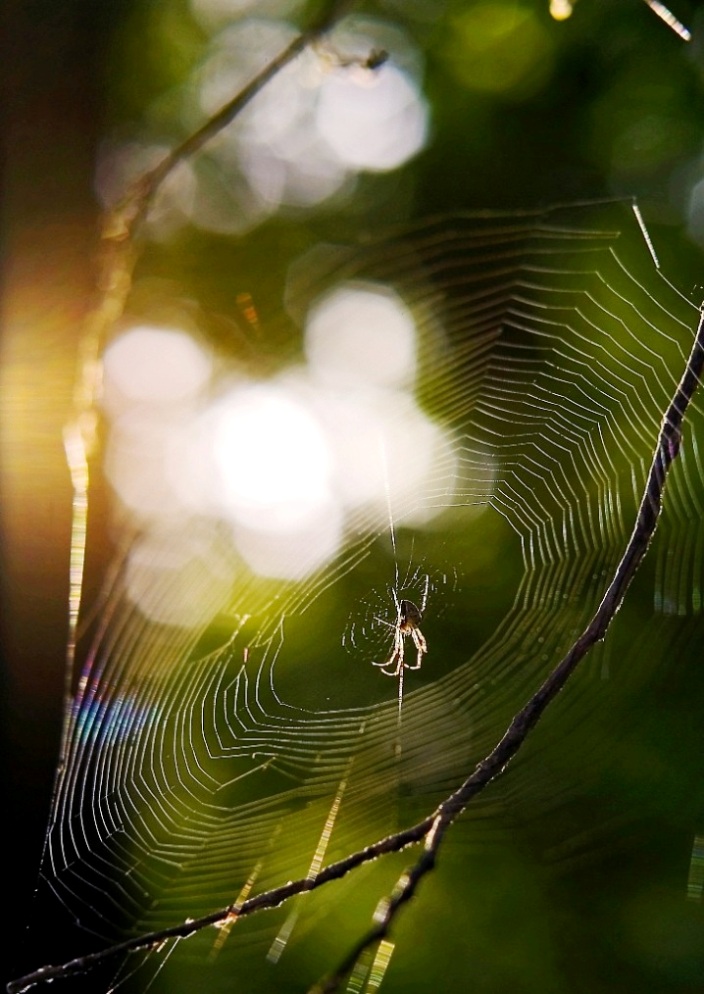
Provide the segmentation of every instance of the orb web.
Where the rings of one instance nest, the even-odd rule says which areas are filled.
[[[52,896],[84,930],[109,938],[152,930],[232,904],[250,880],[259,891],[308,874],[313,867],[353,851],[426,814],[491,749],[513,714],[579,634],[594,610],[627,541],[661,419],[685,362],[699,313],[661,274],[630,205],[615,203],[520,214],[444,217],[348,251],[325,251],[296,265],[285,296],[289,312],[300,318],[341,287],[378,287],[402,300],[418,331],[415,403],[445,439],[430,471],[413,478],[413,436],[402,461],[414,486],[388,490],[382,506],[362,501],[347,511],[344,543],[325,564],[296,581],[257,577],[241,559],[223,522],[195,516],[186,526],[201,542],[187,570],[155,570],[153,557],[131,556],[129,541],[98,602],[96,620],[85,637],[41,874]],[[700,405],[694,404],[642,594],[650,606],[639,641],[625,644],[619,621],[510,770],[467,813],[455,843],[481,847],[520,824],[543,834],[545,859],[570,860],[599,846],[616,825],[575,823],[573,833],[554,838],[545,826],[551,812],[588,793],[612,745],[608,736],[579,737],[596,709],[608,710],[634,676],[644,642],[665,653],[662,625],[685,615],[694,639],[701,602],[703,485]],[[217,948],[223,962],[246,954],[278,964],[290,947],[322,934],[333,901],[332,928],[365,887],[349,877],[331,893],[300,899],[293,912],[255,919]],[[371,662],[387,651],[400,597],[423,603],[423,631],[429,649],[418,672],[406,672],[400,726],[396,688]],[[128,594],[127,577],[141,579],[154,604],[205,602],[214,587],[211,614],[188,624],[166,623]],[[211,932],[173,948],[163,973],[207,959],[215,941]],[[395,430],[408,434],[403,407],[397,408]],[[579,778],[574,778],[573,743],[582,751]],[[386,473],[391,457],[375,454]],[[230,974],[212,977],[215,990]]]

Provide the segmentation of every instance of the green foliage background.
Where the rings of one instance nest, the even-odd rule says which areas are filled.
[[[684,43],[640,1],[578,0],[568,21],[554,21],[542,0],[473,3],[466,0],[389,0],[354,8],[404,28],[425,57],[424,91],[431,107],[431,136],[426,148],[398,172],[360,176],[352,195],[314,209],[285,211],[238,239],[182,228],[174,238],[150,244],[140,266],[132,308],[158,314],[161,301],[150,297],[155,278],[168,280],[170,291],[197,301],[214,341],[222,337],[222,319],[237,321],[236,294],[255,289],[262,322],[276,329],[253,364],[276,365],[299,347],[289,326],[277,322],[283,283],[291,260],[319,240],[342,240],[441,212],[492,207],[517,209],[625,195],[637,195],[667,273],[694,302],[702,296],[701,215],[692,206],[693,191],[704,176],[704,24],[692,4],[681,3],[675,13],[694,30],[693,42]],[[685,897],[693,837],[704,833],[704,680],[701,662],[704,633],[700,617],[662,620],[660,640],[642,646],[640,672],[619,672],[619,661],[638,641],[641,622],[652,610],[652,569],[649,562],[629,597],[610,645],[613,681],[575,725],[569,706],[560,700],[527,749],[572,797],[556,820],[516,793],[527,808],[506,820],[488,804],[480,819],[467,818],[452,831],[438,868],[394,930],[396,949],[383,988],[390,991],[603,992],[695,994],[704,984],[703,907]],[[116,9],[101,38],[101,57],[91,71],[104,110],[100,127],[86,127],[83,135],[134,132],[169,145],[184,136],[178,94],[202,56],[208,39],[182,0],[134,0]],[[374,867],[351,899],[345,883],[312,901],[326,920],[276,973],[264,960],[265,947],[256,938],[208,965],[212,934],[191,938],[185,964],[159,975],[158,990],[301,990],[338,960],[367,925],[379,894],[389,891],[408,854]],[[514,582],[498,535],[490,583],[476,586],[490,616]],[[525,766],[520,758],[507,776],[509,801]],[[398,816],[404,824],[426,809],[415,800]],[[593,753],[602,767],[590,770],[588,790],[578,788]],[[56,959],[62,948],[59,927],[48,942]],[[101,536],[95,538],[95,576],[101,572]],[[92,15],[75,3],[77,24]],[[524,687],[512,695],[512,705],[523,701]],[[311,614],[311,622],[325,626],[325,617]],[[558,859],[563,839],[574,840]]]

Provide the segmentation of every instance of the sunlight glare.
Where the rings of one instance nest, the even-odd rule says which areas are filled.
[[[114,418],[105,457],[105,474],[120,499],[140,520],[179,516],[182,512],[182,501],[169,480],[166,468],[167,455],[182,429],[183,417],[179,417],[177,411],[170,411],[168,416],[162,417],[152,409],[127,411]]]
[[[156,528],[138,538],[130,551],[125,574],[128,595],[143,614],[160,623],[185,628],[191,628],[203,623],[218,610],[224,609],[231,589],[232,568],[221,551],[221,543],[215,527],[209,527],[201,523],[191,523],[188,528]]]
[[[318,508],[316,514],[301,522],[294,528],[283,530],[252,529],[236,523],[234,529],[235,542],[238,550],[251,569],[259,575],[297,581],[329,562],[337,553],[343,541],[343,517],[336,501],[329,500]]]
[[[255,385],[238,389],[221,404],[214,440],[215,456],[225,486],[225,500],[233,517],[242,525],[262,531],[289,531],[312,519],[329,500],[330,453],[320,426],[300,402],[273,386]]]
[[[416,366],[416,333],[413,318],[399,297],[391,290],[372,284],[349,284],[335,289],[316,303],[309,313],[305,334],[306,355],[313,373],[323,381],[350,387],[373,386],[397,387],[413,383]]]
[[[420,409],[408,391],[383,389],[359,392],[321,391],[319,395],[320,419],[325,426],[335,461],[334,479],[336,492],[349,511],[364,505],[380,513],[382,521],[387,514],[389,499],[395,507],[407,506],[409,515],[419,524],[433,517],[427,506],[410,509],[415,494],[428,492],[433,478],[438,489],[451,492],[455,477],[456,467],[449,436]]]
[[[550,13],[553,18],[558,21],[563,21],[569,18],[573,12],[573,0],[550,0]]]
[[[360,170],[383,171],[394,169],[406,162],[423,148],[427,137],[428,109],[415,82],[394,65],[385,65],[377,72],[360,75],[332,74],[323,83],[317,108],[316,123],[320,134],[347,167]]]
[[[130,329],[109,345],[104,356],[104,370],[106,407],[119,402],[119,397],[127,400],[157,404],[181,402],[197,394],[206,384],[211,372],[210,359],[190,335],[178,330],[142,325]]]
[[[220,383],[213,398],[213,361],[193,337],[180,330],[144,325],[129,329],[108,347],[105,359],[105,408],[112,422],[105,463],[106,475],[126,509],[143,525],[166,527],[172,535],[206,521],[223,523],[240,556],[258,574],[298,580],[330,560],[340,550],[348,516],[361,510],[370,520],[385,521],[390,503],[409,522],[424,525],[443,504],[432,495],[452,493],[457,468],[451,436],[422,411],[413,395],[418,363],[418,335],[413,316],[397,293],[380,283],[344,283],[321,297],[309,310],[305,331],[306,365],[291,367],[266,383],[233,377]],[[144,556],[131,582],[134,597],[144,612],[172,623],[171,607],[156,603]],[[172,569],[170,561],[150,550],[151,574],[164,573],[165,584]],[[169,601],[180,603],[179,584],[168,579]]]

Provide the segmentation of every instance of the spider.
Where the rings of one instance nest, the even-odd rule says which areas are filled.
[[[373,665],[380,667],[383,674],[392,677],[400,677],[404,669],[417,670],[421,668],[423,657],[428,652],[427,642],[419,627],[422,617],[422,612],[415,603],[407,599],[403,599],[399,602],[394,595],[397,607],[397,619],[395,625],[389,625],[389,622],[383,622],[394,629],[393,647],[390,657],[384,663],[374,662]],[[404,662],[405,644],[405,638],[410,635],[416,649],[416,661],[414,666]]]

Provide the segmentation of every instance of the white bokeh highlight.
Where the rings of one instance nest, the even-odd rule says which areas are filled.
[[[391,64],[367,76],[330,75],[320,90],[315,115],[315,124],[319,133],[346,168],[355,170],[386,171],[397,168],[418,153],[425,146],[428,124],[427,106],[420,96],[418,86],[402,71]]]
[[[397,294],[380,284],[353,282],[341,284],[321,296],[310,308],[304,328],[305,363],[290,367],[265,381],[255,381],[221,368],[216,376],[213,360],[197,341],[182,331],[142,326],[128,330],[109,347],[105,365],[105,398],[112,425],[105,470],[118,496],[145,531],[177,536],[210,521],[225,527],[234,551],[253,573],[296,581],[325,566],[341,550],[353,521],[365,520],[365,528],[387,527],[389,515],[399,515],[405,524],[423,525],[447,504],[457,470],[451,436],[420,409],[414,395],[419,366],[418,335],[411,311]],[[179,540],[170,556],[162,537],[155,563],[161,562],[175,598],[181,588],[174,576],[180,567],[192,571],[192,546]],[[134,595],[145,611],[162,620],[179,616],[157,602],[141,568],[134,573]],[[150,547],[144,540],[138,548],[141,563]],[[200,609],[182,613],[183,619],[200,616]]]
[[[270,532],[294,531],[301,525],[309,522],[330,502],[330,452],[321,425],[303,405],[276,384],[247,386],[237,390],[223,403],[216,419],[213,443],[217,468],[222,482],[222,501],[239,523],[249,528]]]
[[[205,385],[210,375],[211,365],[209,358],[190,334],[174,329],[142,325],[133,328],[120,336],[106,348],[103,363],[108,402],[120,403],[119,398],[156,404],[167,402],[180,402],[197,394]]]
[[[312,208],[335,197],[342,203],[354,194],[360,172],[383,173],[402,167],[426,145],[429,132],[429,106],[422,93],[422,61],[419,51],[403,30],[378,18],[350,17],[342,20],[328,38],[281,70],[231,124],[212,139],[198,159],[179,165],[160,190],[148,220],[151,238],[166,240],[185,224],[223,235],[242,235],[285,207]],[[171,129],[174,110],[179,113],[183,132],[192,133],[217,112],[291,42],[298,30],[287,20],[297,5],[265,0],[258,4],[245,0],[192,0],[193,10],[208,37],[202,58],[178,93],[165,94],[152,108],[155,122],[165,113]],[[166,152],[153,142],[119,134],[103,146],[97,183],[102,201],[113,204],[131,179],[159,161]],[[388,50],[389,60],[366,65],[372,53]]]
[[[369,284],[351,285],[335,289],[318,302],[310,312],[307,320],[305,342],[306,355],[313,375],[334,385],[349,387],[367,386],[396,387],[413,383],[416,367],[416,330],[412,316],[398,296],[390,290]]]

